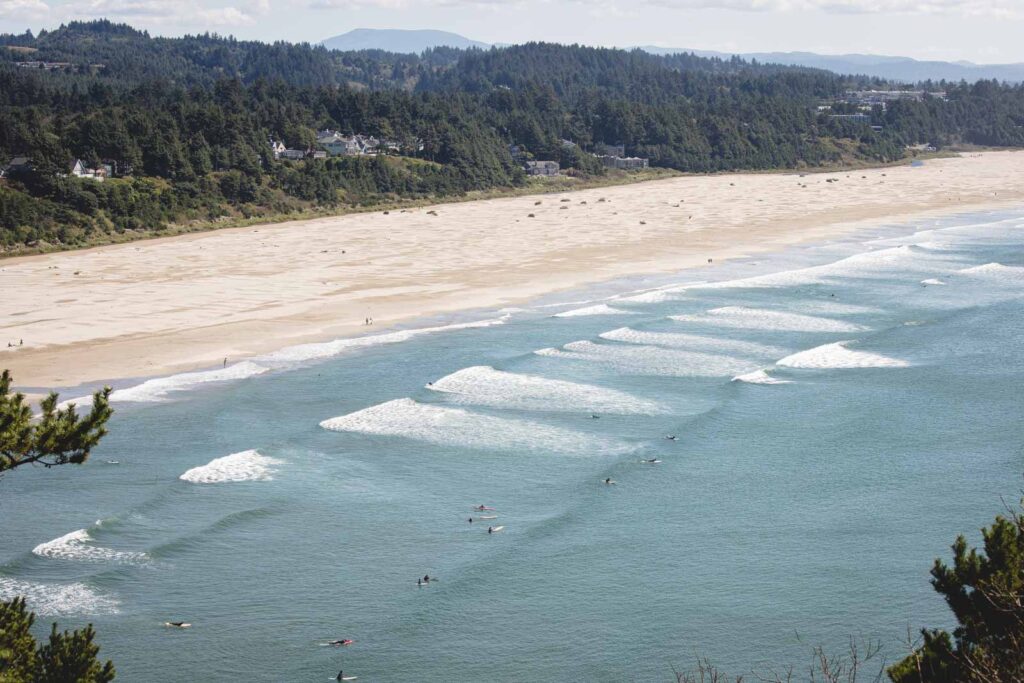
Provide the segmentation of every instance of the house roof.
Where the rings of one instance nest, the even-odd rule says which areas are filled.
[[[5,167],[9,169],[27,166],[31,164],[30,158],[25,156],[16,156],[11,159]]]

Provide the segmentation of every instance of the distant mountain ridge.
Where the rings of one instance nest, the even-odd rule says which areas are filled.
[[[462,49],[474,48],[489,48],[488,44],[472,40],[460,35],[446,31],[432,30],[370,29],[355,29],[346,33],[323,40],[321,44],[330,49],[348,51],[377,49],[395,53],[418,54],[429,48],[445,46]]]
[[[728,59],[734,56],[747,60],[755,59],[762,62],[824,69],[835,73],[864,75],[896,81],[915,82],[928,80],[967,81],[971,82],[984,79],[993,79],[1012,82],[1024,82],[1024,63],[981,65],[965,61],[952,62],[938,61],[924,61],[906,57],[857,54],[827,55],[805,52],[732,53],[681,48],[666,48],[651,46],[641,46],[643,50],[653,54],[664,55],[680,53],[693,53],[699,56]]]
[[[964,61],[953,62],[921,60],[905,57],[858,54],[827,55],[809,52],[770,52],[736,53],[651,46],[639,46],[643,51],[658,55],[692,53],[700,56],[727,59],[737,56],[745,60],[755,59],[762,62],[822,69],[841,74],[856,74],[903,82],[916,82],[928,80],[967,81],[972,82],[983,79],[993,79],[1012,82],[1024,82],[1024,63],[983,65]],[[472,47],[487,49],[491,44],[470,39],[458,34],[438,30],[355,29],[348,32],[322,41],[323,46],[337,50],[355,50],[378,49],[396,53],[418,54],[429,48],[444,46],[466,49]]]

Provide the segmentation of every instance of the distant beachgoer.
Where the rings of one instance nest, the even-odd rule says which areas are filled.
[[[23,346],[24,343],[22,338],[19,342],[19,346]]]

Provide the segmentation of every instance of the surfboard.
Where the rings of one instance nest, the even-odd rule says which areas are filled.
[[[506,527],[502,526],[496,526],[491,528],[491,533],[496,533],[501,531]]]
[[[497,518],[497,515],[494,515],[490,516],[481,516],[476,519],[485,520],[492,520]]]

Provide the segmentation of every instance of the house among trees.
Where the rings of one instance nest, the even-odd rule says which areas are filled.
[[[102,164],[94,169],[88,166],[80,159],[76,159],[71,163],[69,174],[74,177],[91,179],[101,182],[112,174],[112,168]]]
[[[595,155],[606,167],[624,170],[629,170],[649,168],[649,161],[647,158],[633,157],[626,157],[610,155]]]
[[[612,145],[601,142],[594,144],[594,152],[595,156],[602,156],[625,157],[625,146],[621,144],[616,145]]]
[[[542,176],[549,177],[559,175],[559,166],[558,162],[552,161],[525,161],[525,169],[528,175],[535,176]]]
[[[33,169],[31,159],[26,156],[15,156],[9,160],[7,164],[0,168],[0,178],[7,177],[29,172]]]
[[[396,141],[379,139],[373,136],[358,134],[347,136],[335,131],[328,129],[317,132],[317,143],[331,156],[354,156],[376,154],[381,152],[400,153],[403,147]],[[418,151],[423,149],[422,143],[418,143]]]

